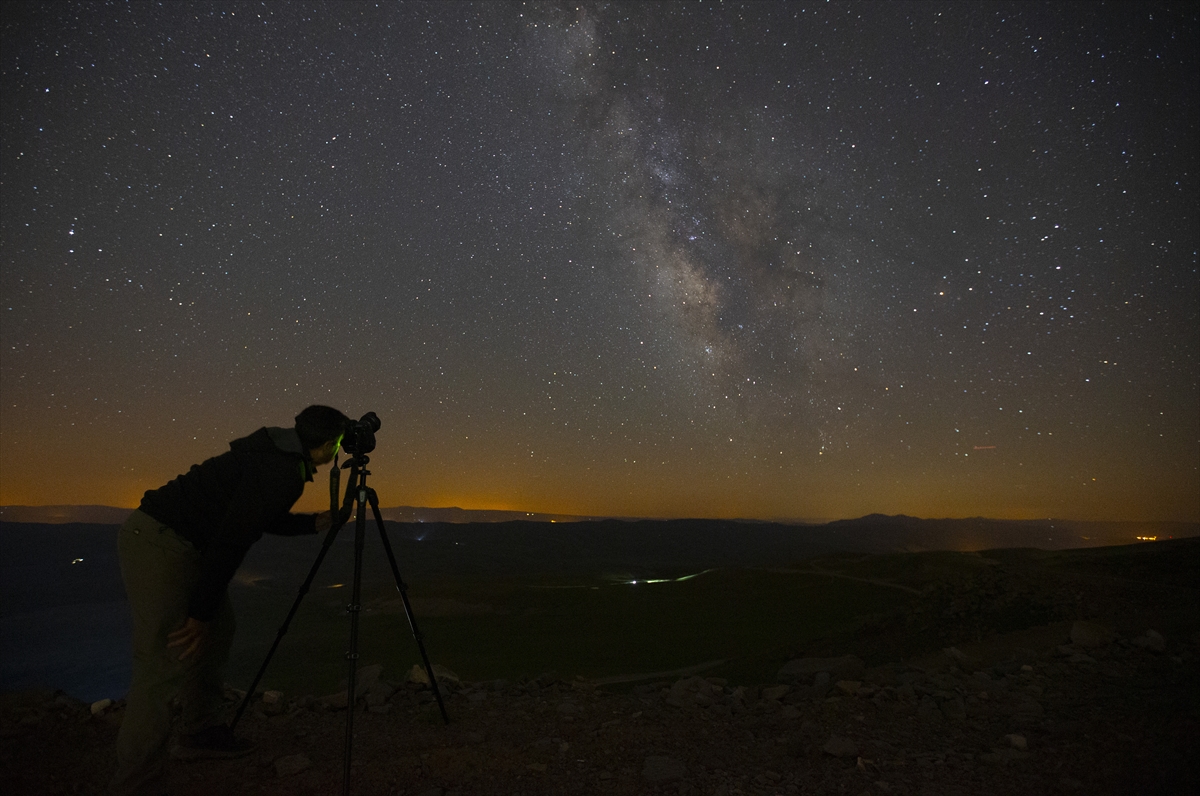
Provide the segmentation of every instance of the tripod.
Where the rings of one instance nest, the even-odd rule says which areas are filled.
[[[338,532],[350,516],[351,503],[356,503],[354,575],[351,601],[347,608],[351,618],[350,647],[346,655],[349,662],[347,693],[347,713],[344,761],[343,796],[349,796],[358,650],[358,631],[360,607],[362,565],[366,526],[366,510],[368,505],[372,511],[412,633],[417,645],[443,720],[448,725],[449,721],[442,697],[407,595],[407,586],[401,578],[393,551],[386,533],[375,490],[367,486],[369,457],[362,453],[357,453],[341,467],[350,467],[350,475],[341,509],[337,510],[339,468],[335,459],[330,474],[330,488],[332,524],[324,539],[323,545],[269,651],[240,705],[230,726],[231,731],[240,720],[260,681],[318,571]]]

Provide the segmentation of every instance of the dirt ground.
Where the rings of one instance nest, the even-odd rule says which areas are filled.
[[[413,796],[575,794],[771,795],[776,794],[1178,794],[1195,792],[1200,779],[1199,634],[1175,638],[1113,633],[1062,621],[915,658],[867,668],[854,658],[830,664],[831,676],[799,677],[771,686],[745,687],[699,676],[601,689],[585,681],[563,682],[548,676],[521,683],[444,683],[450,724],[444,727],[427,686],[377,681],[356,708],[351,777],[351,793]],[[237,729],[259,745],[255,753],[236,761],[171,762],[167,792],[181,796],[334,794],[342,792],[346,713],[320,699],[285,697],[274,707],[259,701]],[[5,694],[0,702],[1,768],[7,794],[100,794],[111,773],[113,744],[122,713],[120,702],[94,715],[88,705],[51,693]]]

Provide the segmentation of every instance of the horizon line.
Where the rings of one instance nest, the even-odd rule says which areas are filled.
[[[508,509],[468,509],[457,506],[422,506],[398,505],[386,507],[380,507],[380,511],[401,510],[449,511],[522,515],[533,517],[562,518],[568,522],[581,522],[605,520],[634,521],[713,521],[812,525],[820,525],[878,517],[892,519],[901,518],[928,521],[950,521],[983,520],[1002,522],[1070,522],[1093,523],[1167,523],[1189,525],[1200,524],[1200,519],[1078,519],[1066,517],[1047,517],[1043,516],[1010,518],[975,515],[956,517],[924,517],[902,513],[892,514],[873,512],[851,517],[822,518],[770,517],[766,518],[744,517],[668,516],[642,516],[607,514],[572,514],[561,512]],[[0,521],[3,521],[3,512],[8,509],[48,510],[53,509],[96,509],[116,511],[132,511],[138,508],[103,504],[2,504],[0,508]]]

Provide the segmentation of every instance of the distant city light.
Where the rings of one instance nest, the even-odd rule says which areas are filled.
[[[654,579],[633,580],[624,582],[628,585],[647,584],[656,583],[679,582],[685,581],[715,570],[708,569],[701,572],[687,575],[676,578]]]
[[[71,563],[73,564],[77,564],[83,562],[84,558],[74,558]]]

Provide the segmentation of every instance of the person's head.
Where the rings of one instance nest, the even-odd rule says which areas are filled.
[[[302,444],[317,465],[326,464],[334,458],[346,429],[352,421],[340,411],[327,406],[313,405],[308,407],[295,417],[295,428]]]

